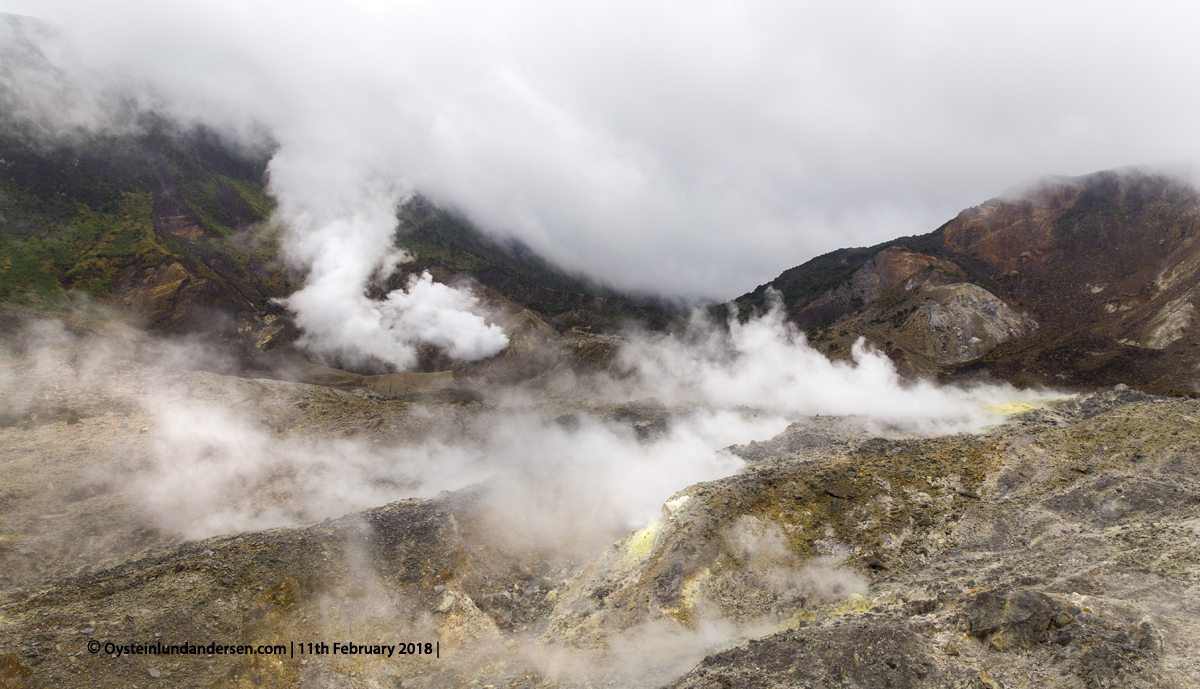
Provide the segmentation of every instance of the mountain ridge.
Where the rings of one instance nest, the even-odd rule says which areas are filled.
[[[808,334],[810,342],[831,356],[846,356],[851,342],[859,336],[890,355],[908,373],[946,377],[987,375],[1025,384],[1094,387],[1124,382],[1160,392],[1190,392],[1194,385],[1193,299],[1200,294],[1200,195],[1193,186],[1163,174],[1130,168],[1070,178],[1056,177],[1025,187],[1024,196],[1004,195],[967,209],[926,236],[903,237],[866,248],[843,249],[816,257],[733,301],[743,311],[765,308],[768,288],[779,290],[788,319]],[[959,343],[930,344],[951,299],[965,300],[963,285],[973,285],[986,302],[958,314]],[[1012,336],[983,336],[986,328],[1006,319]],[[988,315],[1005,311],[1003,318]]]
[[[140,326],[165,335],[201,335],[215,344],[231,345],[246,356],[291,343],[299,334],[279,300],[297,289],[304,278],[280,260],[280,227],[270,221],[276,203],[266,189],[266,171],[272,148],[268,141],[259,150],[232,143],[204,127],[186,129],[153,114],[144,114],[124,133],[38,133],[11,117],[0,122],[0,303],[6,319],[19,321],[40,315],[56,316],[87,330],[103,307],[113,308]],[[558,269],[520,243],[490,238],[461,215],[439,207],[418,194],[398,206],[396,242],[415,258],[384,282],[392,289],[404,286],[408,274],[431,269],[445,279],[469,278],[551,323],[556,330],[611,330],[630,318],[653,328],[667,327],[677,319],[660,308]]]
[[[1123,382],[1160,393],[1191,394],[1195,389],[1195,299],[1200,297],[1200,194],[1190,185],[1161,173],[1128,167],[1077,177],[1049,177],[964,210],[929,234],[901,237],[869,247],[845,248],[813,258],[732,301],[743,316],[768,307],[768,288],[779,292],[786,315],[827,357],[848,358],[857,337],[889,355],[904,375],[956,379],[984,376],[1026,385],[1092,389]],[[187,130],[147,114],[132,134],[75,134],[46,141],[11,121],[0,132],[0,299],[12,309],[64,313],[74,292],[111,305],[154,331],[169,334],[206,333],[252,354],[290,343],[298,334],[278,300],[298,287],[302,278],[279,261],[279,228],[268,222],[275,206],[264,185],[270,146],[257,150],[234,146],[203,127]],[[565,273],[517,241],[490,237],[459,214],[416,195],[398,206],[396,242],[416,258],[369,290],[374,297],[404,286],[410,274],[430,270],[443,280],[468,279],[556,330],[613,333],[630,319],[654,330],[677,330],[683,321],[668,303],[631,297],[581,276]],[[719,320],[728,313],[723,305],[712,310]]]

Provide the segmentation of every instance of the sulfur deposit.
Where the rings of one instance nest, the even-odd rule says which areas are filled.
[[[530,517],[555,494],[507,478],[479,471],[466,451],[505,404],[443,397],[386,399],[366,388],[340,389],[132,365],[89,375],[69,366],[17,367],[29,410],[0,427],[0,564],[0,686],[276,687],[895,686],[1184,687],[1199,683],[1200,482],[1197,478],[1200,402],[1121,390],[1006,406],[1004,421],[973,433],[935,436],[849,417],[812,417],[795,422],[771,439],[727,448],[728,473],[680,488],[638,526],[559,529]],[[621,404],[544,396],[519,403],[561,438],[611,431],[634,448],[653,448],[692,412],[647,401]],[[226,512],[189,513],[205,480],[197,472],[166,506],[147,496],[176,484],[160,465],[164,453],[235,474],[239,465],[220,463],[245,448],[277,460],[221,488]],[[200,408],[220,408],[252,430],[224,445],[210,438],[197,450],[161,408],[164,388],[192,404],[184,429],[205,422]],[[413,497],[419,478],[388,449],[425,443],[424,461],[450,467],[443,492]],[[289,649],[286,654],[139,655],[102,650],[158,643]],[[360,476],[381,506],[361,507],[334,489],[348,476]],[[410,648],[411,653],[345,653],[347,646]],[[615,484],[628,491],[646,477],[626,470]],[[363,453],[396,470],[369,474]]]

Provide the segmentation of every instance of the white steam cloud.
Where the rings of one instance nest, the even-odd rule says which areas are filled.
[[[654,395],[669,403],[619,405],[655,415],[656,432],[640,436],[626,422],[601,419],[607,405],[589,399],[492,399],[489,404],[430,404],[428,408],[300,384],[232,378],[174,368],[203,355],[191,346],[166,344],[114,326],[106,338],[77,339],[52,322],[34,324],[17,350],[0,347],[0,411],[9,419],[69,402],[85,414],[114,408],[120,416],[94,415],[75,425],[32,431],[30,435],[104,438],[110,450],[87,455],[87,469],[123,494],[139,522],[188,538],[269,528],[348,514],[409,497],[430,497],[476,483],[480,489],[486,542],[508,552],[581,566],[628,532],[663,518],[662,502],[685,486],[736,474],[745,462],[723,448],[773,437],[802,415],[848,411],[866,418],[935,431],[968,429],[996,419],[984,406],[1038,396],[997,386],[970,391],[900,383],[887,359],[858,348],[856,365],[831,363],[812,350],[775,309],[724,330],[698,319],[683,337],[633,338],[624,355],[636,373],[599,386],[634,400]],[[868,589],[864,580],[831,560],[800,561],[791,551],[777,523],[745,517],[718,535],[741,564],[715,570],[696,586],[694,629],[661,619],[606,630],[608,650],[594,653],[548,647],[509,648],[547,676],[564,680],[602,679],[616,686],[658,685],[687,670],[714,647],[773,631],[798,606],[828,603]],[[345,609],[393,610],[384,588],[367,586]],[[370,431],[372,419],[394,424],[395,436]],[[355,564],[370,585],[373,573],[366,564]],[[138,424],[126,429],[124,416]]]
[[[831,360],[808,345],[805,335],[787,321],[777,294],[773,295],[768,310],[740,322],[735,312],[728,321],[728,330],[714,326],[702,313],[695,313],[685,334],[655,338],[635,337],[617,353],[620,363],[635,373],[640,385],[669,404],[695,404],[725,408],[741,406],[763,409],[792,419],[814,415],[856,415],[872,421],[900,425],[928,432],[958,432],[997,422],[999,416],[988,407],[1002,403],[1043,399],[1059,395],[1050,391],[1018,390],[1006,384],[981,385],[970,388],[937,385],[926,380],[903,381],[891,360],[859,340],[852,349],[852,362]]]
[[[475,419],[473,439],[466,442],[438,437],[418,443],[384,447],[357,441],[277,437],[268,429],[220,405],[202,403],[162,390],[146,406],[155,421],[149,461],[128,482],[130,493],[166,527],[193,538],[267,528],[345,515],[408,497],[428,497],[486,480],[492,521],[521,546],[558,548],[586,555],[650,521],[659,513],[663,500],[682,486],[734,474],[744,462],[719,448],[773,435],[787,424],[779,418],[755,419],[729,413],[701,413],[679,420],[660,438],[641,443],[630,429],[584,416],[573,430],[531,415],[507,413]]]
[[[569,422],[552,421],[531,410],[521,396],[497,399],[498,408],[476,411],[470,422],[444,420],[446,435],[390,446],[274,435],[268,426],[245,419],[242,414],[215,403],[199,403],[166,388],[145,405],[157,428],[153,463],[131,485],[161,519],[193,537],[255,529],[346,514],[407,497],[427,497],[485,480],[494,499],[492,520],[525,547],[596,548],[656,519],[665,498],[688,485],[737,473],[744,462],[721,448],[774,437],[791,422],[815,415],[855,416],[864,431],[934,434],[968,431],[1003,420],[995,406],[1061,397],[1050,391],[1019,391],[1007,385],[981,385],[969,389],[900,379],[890,359],[858,343],[853,362],[831,361],[811,347],[775,306],[742,322],[731,317],[727,331],[698,316],[682,336],[632,336],[617,355],[633,375],[587,381],[585,395],[614,403],[655,398],[665,403],[654,432],[640,438],[630,426],[606,422],[584,410],[571,414]],[[416,277],[401,298],[423,301],[425,291],[444,287]],[[419,314],[430,307],[422,301],[403,313]]]
[[[299,171],[289,166],[288,156],[277,156],[271,163],[272,186],[281,201],[278,213],[286,222],[289,229],[288,255],[295,263],[309,271],[304,287],[285,300],[305,334],[299,343],[319,354],[332,354],[353,365],[376,359],[406,370],[416,364],[418,344],[426,343],[442,347],[452,358],[469,361],[490,357],[509,344],[501,328],[478,315],[479,303],[469,291],[434,282],[428,273],[411,278],[406,287],[390,292],[381,302],[367,298],[365,291],[373,275],[387,273],[411,258],[391,243],[397,224],[395,213],[399,197],[395,192],[368,188],[369,193],[361,193],[352,185],[346,188],[347,199],[296,193],[305,186],[292,181]]]

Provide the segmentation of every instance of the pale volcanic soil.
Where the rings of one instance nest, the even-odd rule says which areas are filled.
[[[521,522],[555,495],[535,488],[556,482],[548,473],[529,484],[504,482],[477,448],[493,419],[520,412],[568,435],[613,428],[634,447],[655,448],[689,412],[649,401],[621,402],[529,396],[519,400],[386,398],[367,390],[248,379],[126,361],[95,366],[63,356],[5,363],[4,425],[0,429],[0,687],[544,687],[623,686],[746,687],[1184,687],[1200,685],[1200,402],[1122,390],[1060,399],[974,433],[929,437],[846,418],[803,418],[768,440],[728,448],[729,473],[711,480],[681,483],[641,529]],[[88,652],[88,642],[287,645],[287,655],[140,655]],[[298,654],[295,643],[435,644],[435,655]]]

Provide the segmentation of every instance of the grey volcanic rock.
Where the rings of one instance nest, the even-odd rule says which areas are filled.
[[[918,687],[945,686],[959,677],[944,674],[936,665],[919,627],[904,620],[864,618],[815,629],[801,628],[780,633],[707,658],[684,678],[669,686],[678,689],[713,689],[736,688],[790,689],[798,687],[891,687],[895,689],[914,689]]]
[[[929,437],[846,418],[801,419],[771,440],[732,448],[747,464],[728,477],[684,487],[666,501],[659,517],[621,539],[583,551],[550,548],[496,515],[529,497],[484,483],[426,498],[403,500],[339,517],[192,541],[155,521],[113,477],[139,476],[151,458],[159,422],[138,400],[149,384],[168,384],[207,405],[221,405],[259,429],[253,438],[316,443],[327,451],[353,441],[361,452],[422,442],[448,427],[467,440],[495,410],[487,402],[440,399],[403,400],[281,381],[256,381],[130,365],[96,386],[30,369],[20,388],[34,402],[0,426],[0,686],[241,686],[748,687],[1186,687],[1200,684],[1200,426],[1200,400],[1158,398],[1127,389],[1045,403],[978,433]],[[312,641],[389,639],[439,643],[441,657],[382,658],[92,655],[87,641],[140,642],[156,639],[255,645]],[[683,412],[648,400],[615,404],[542,397],[528,403],[556,433],[603,424],[619,425],[631,443],[656,443]],[[248,494],[258,509],[283,500],[295,477],[280,469]]]
[[[710,656],[689,673],[670,685],[674,689],[704,689],[720,687],[845,687],[853,689],[1020,686],[1020,680],[1032,681],[1028,686],[1071,687],[1189,687],[1191,682],[1169,677],[1161,660],[1163,630],[1147,619],[1138,620],[1126,611],[1113,611],[1100,615],[1074,608],[1077,618],[1063,613],[1061,628],[1051,619],[1048,630],[1029,648],[999,650],[965,638],[940,644],[934,641],[946,635],[945,626],[953,627],[955,617],[979,611],[979,601],[972,597],[936,614],[906,616],[900,609],[863,613],[814,625],[804,625]],[[1024,591],[1024,599],[1051,602],[1054,598],[1034,591]]]
[[[1016,313],[1009,305],[986,290],[970,283],[956,283],[928,289],[921,295],[924,299],[910,320],[918,320],[923,327],[913,330],[913,338],[923,339],[923,345],[917,351],[939,364],[961,363],[976,359],[1003,342],[1027,338],[1037,332],[1037,323],[1026,315]]]
[[[1056,606],[1050,597],[1038,592],[1023,589],[1015,591],[984,591],[971,598],[963,607],[963,613],[970,635],[999,650],[1018,650],[1030,648],[1039,642],[1059,614],[1066,614],[1065,606]],[[1063,620],[1070,620],[1068,615]]]
[[[795,628],[710,657],[671,687],[915,686],[1182,687],[1196,684],[1200,669],[1194,659],[1200,627],[1195,611],[1200,591],[1200,559],[1197,555],[1200,484],[1196,478],[1196,430],[1190,425],[1200,407],[1195,401],[1168,401],[1126,389],[1069,400],[1048,408],[1028,411],[986,436],[996,442],[987,475],[977,487],[954,492],[963,502],[940,517],[945,504],[936,475],[920,480],[930,500],[913,501],[912,520],[890,570],[873,573],[867,610],[837,609],[829,617],[800,615]],[[858,448],[860,458],[903,446],[904,441],[870,442]],[[889,667],[886,655],[899,645],[912,663]],[[850,540],[868,553],[871,537]],[[920,442],[924,453],[948,440]],[[918,551],[912,560],[902,554],[909,546]]]

